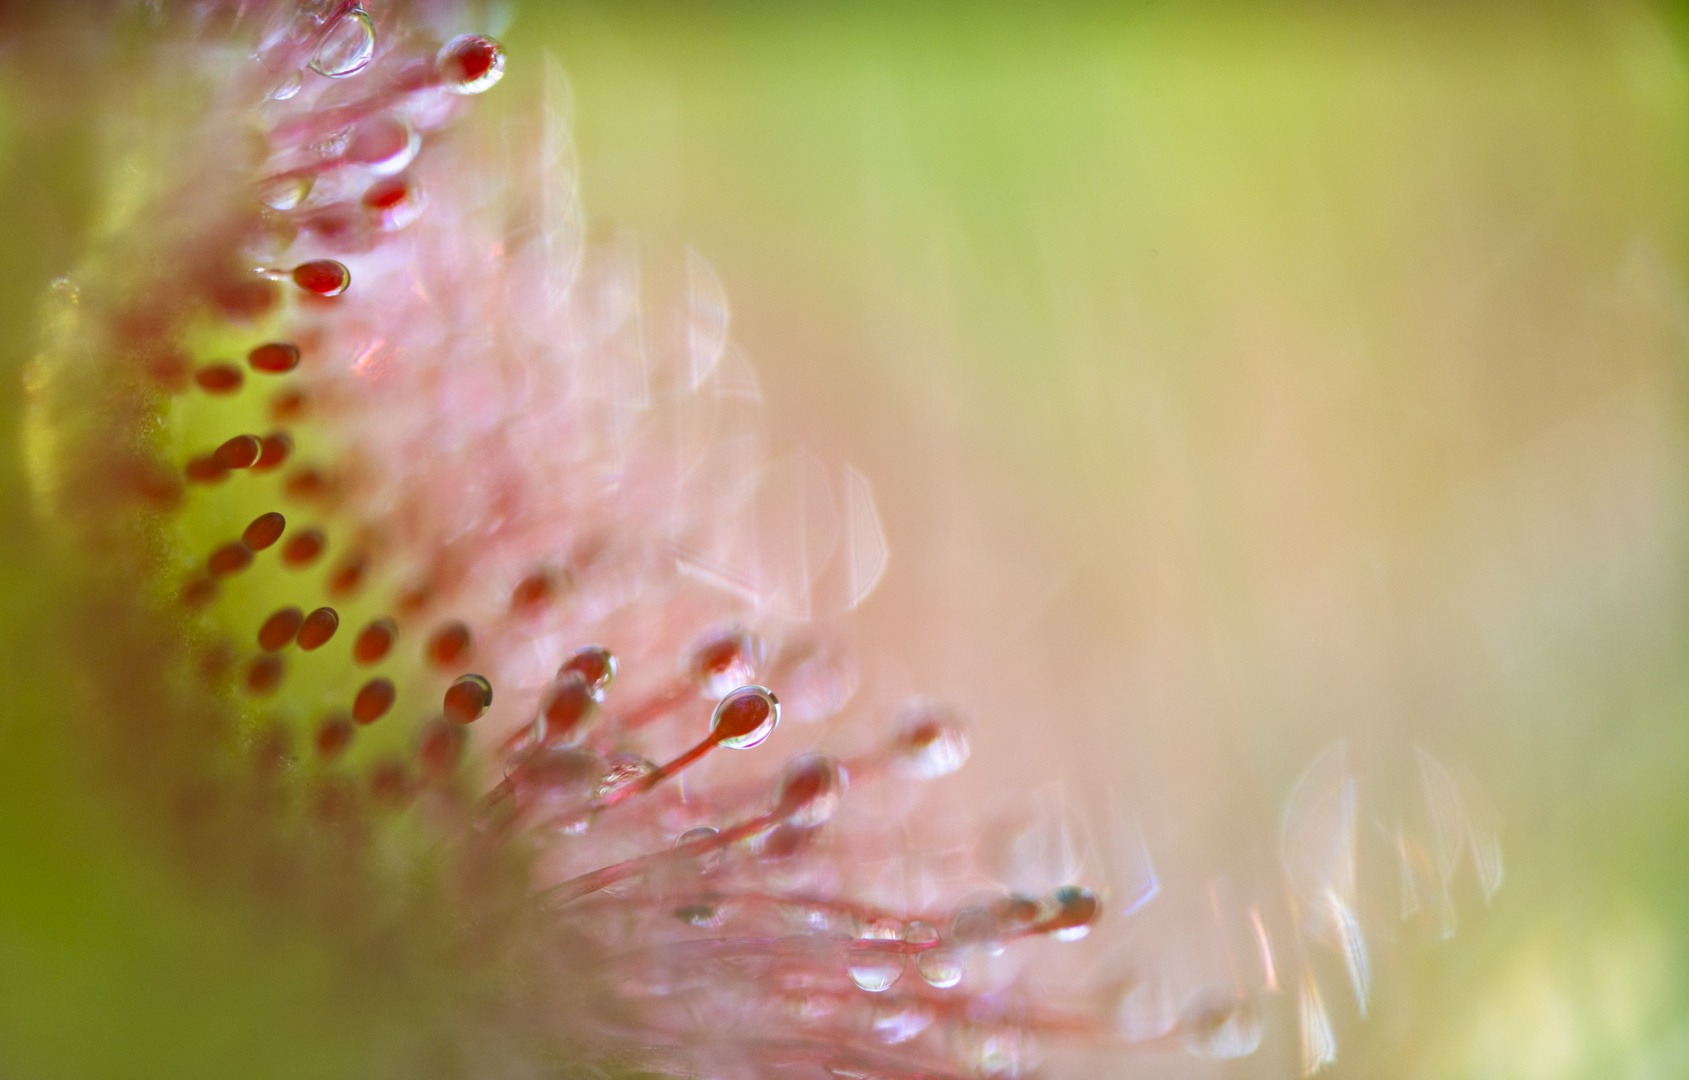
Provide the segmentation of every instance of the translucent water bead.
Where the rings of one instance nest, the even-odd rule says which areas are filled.
[[[750,684],[761,666],[764,654],[764,645],[760,638],[744,630],[732,629],[709,634],[692,652],[688,663],[689,673],[698,685],[702,695],[708,698],[720,698],[736,688]]]
[[[802,828],[814,828],[830,820],[839,806],[848,787],[848,774],[836,761],[819,754],[804,754],[792,760],[783,772],[776,799],[776,813],[786,823]]]
[[[505,64],[505,54],[501,45],[493,39],[478,34],[464,34],[449,41],[441,48],[436,58],[436,67],[443,87],[455,93],[465,95],[479,94],[489,89],[502,78]]]
[[[355,7],[338,18],[322,39],[309,65],[312,70],[331,78],[344,78],[362,71],[373,59],[376,44],[374,27],[369,15],[360,7]]]
[[[775,695],[763,686],[742,686],[723,697],[716,707],[711,719],[712,740],[717,745],[735,749],[745,749],[757,746],[767,739],[777,727],[779,719],[779,704]]]
[[[851,946],[847,953],[846,964],[847,972],[854,985],[867,992],[880,993],[888,990],[900,980],[906,968],[906,957],[900,949],[875,942],[860,942]]]
[[[1182,1042],[1187,1050],[1195,1055],[1219,1059],[1231,1059],[1247,1056],[1259,1048],[1263,1035],[1263,1023],[1257,1004],[1252,997],[1215,993],[1200,996],[1187,1005],[1179,1020]]]
[[[918,701],[905,709],[893,742],[891,767],[897,774],[918,779],[933,779],[947,775],[960,769],[970,755],[970,744],[959,717],[948,709]]]

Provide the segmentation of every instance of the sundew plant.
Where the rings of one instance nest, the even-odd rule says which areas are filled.
[[[655,1077],[919,1080],[1166,1076],[1667,1076],[1689,1067],[1681,907],[1684,497],[1683,70],[1670,19],[1646,8],[979,7],[476,3],[447,0],[168,0],[0,10],[0,164],[8,179],[0,661],[0,1074],[10,1077]]]

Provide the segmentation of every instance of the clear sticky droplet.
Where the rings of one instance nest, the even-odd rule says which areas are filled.
[[[832,759],[820,754],[806,754],[798,757],[788,764],[782,775],[776,800],[776,812],[785,822],[801,828],[813,828],[830,820],[839,806],[848,787],[848,775],[844,768]]]
[[[952,919],[951,940],[959,946],[979,946],[994,954],[1002,952],[1000,932],[995,919],[987,909],[979,907],[964,907]]]
[[[542,695],[533,726],[533,739],[537,744],[572,745],[578,743],[591,728],[598,713],[598,702],[584,679],[571,672],[560,676],[550,684]]]
[[[1038,900],[1023,894],[1012,893],[999,899],[991,905],[990,911],[1000,934],[1012,935],[1028,930],[1039,920],[1041,909]]]
[[[971,747],[960,718],[952,710],[922,702],[916,702],[906,708],[893,743],[892,769],[900,775],[918,779],[934,779],[957,771],[968,759]]]
[[[923,920],[914,920],[906,925],[902,937],[906,943],[921,948],[928,948],[937,944],[940,939],[940,934],[937,928],[932,924]]]
[[[361,200],[363,206],[373,214],[379,227],[388,231],[401,229],[415,221],[423,209],[423,196],[420,187],[401,176],[390,176],[378,180],[366,190]]]
[[[983,1027],[963,1029],[958,1038],[957,1050],[979,1076],[991,1079],[1012,1080],[1031,1071],[1038,1064],[1039,1052],[1036,1040],[1030,1032],[1017,1027]]]
[[[305,617],[303,611],[297,607],[288,607],[276,611],[261,624],[257,637],[260,648],[268,653],[278,651],[293,643]]]
[[[1060,886],[1052,891],[1040,906],[1038,927],[1058,941],[1075,941],[1086,937],[1101,914],[1101,907],[1092,891],[1079,886]]]
[[[319,296],[332,297],[342,295],[350,285],[351,277],[349,270],[336,260],[320,259],[301,264],[293,269],[290,275],[295,285],[304,290]]]
[[[479,94],[489,89],[502,78],[506,59],[504,49],[496,40],[477,34],[463,34],[446,43],[437,54],[436,65],[443,86],[454,93],[466,95]]]
[[[314,185],[314,178],[310,173],[301,175],[277,177],[261,182],[258,189],[258,198],[261,203],[272,210],[283,212],[295,209],[309,197]]]
[[[959,949],[947,947],[938,947],[921,952],[916,956],[915,965],[922,979],[929,985],[938,989],[949,989],[959,985],[965,973],[966,964],[964,953]]]
[[[269,97],[273,100],[282,101],[289,100],[298,94],[303,86],[303,72],[295,68],[283,75],[273,87],[269,93]]]
[[[872,1022],[875,1037],[887,1045],[899,1045],[915,1038],[929,1027],[933,1018],[931,1010],[917,1003],[907,1002],[890,1006],[875,1012]]]
[[[318,608],[305,616],[297,636],[297,643],[303,651],[313,651],[328,643],[337,631],[339,623],[338,613],[332,608],[327,606]]]
[[[705,825],[691,828],[682,833],[676,840],[675,845],[676,849],[713,842],[719,835],[719,830],[711,826]],[[699,872],[708,873],[719,867],[725,859],[726,853],[722,848],[716,848],[697,857],[696,865]]]
[[[468,724],[480,718],[491,704],[493,699],[493,690],[489,680],[478,674],[471,673],[458,677],[446,691],[443,700],[443,712],[448,719],[461,724]]]
[[[378,662],[386,657],[397,638],[397,626],[391,618],[379,618],[366,625],[360,632],[354,643],[353,656],[355,662],[360,665],[367,666]]]
[[[300,362],[301,354],[297,346],[286,342],[269,342],[260,345],[249,351],[247,358],[249,366],[254,370],[272,374],[282,374],[294,370]]]
[[[368,14],[361,8],[353,8],[341,16],[327,32],[309,65],[312,70],[331,78],[344,78],[355,74],[367,67],[373,58],[376,44],[374,26]]]
[[[559,666],[558,675],[572,674],[580,677],[596,700],[602,701],[605,693],[614,680],[618,669],[616,657],[606,648],[596,645],[588,645],[574,652]]]
[[[1212,993],[1199,996],[1185,1007],[1179,1023],[1183,1045],[1194,1055],[1219,1059],[1233,1059],[1247,1056],[1259,1047],[1263,1036],[1263,1025],[1259,1010],[1253,999],[1234,995]]]
[[[761,666],[764,656],[764,646],[761,639],[748,631],[735,629],[718,632],[707,637],[692,652],[689,664],[690,673],[697,682],[704,697],[718,700],[737,688],[751,684]]]
[[[1157,979],[1130,984],[1121,994],[1114,1010],[1114,1026],[1121,1036],[1130,1042],[1145,1042],[1160,1038],[1172,1031],[1178,1019],[1172,993],[1165,981]]]
[[[641,783],[657,770],[655,764],[647,759],[631,755],[622,754],[612,758],[597,784],[594,794],[594,800],[603,803],[630,786]]]
[[[253,551],[263,551],[274,545],[282,536],[286,527],[285,517],[277,512],[267,512],[254,519],[243,532],[242,539]]]
[[[711,718],[711,733],[718,745],[734,749],[745,749],[755,747],[767,739],[778,725],[780,708],[776,696],[764,687],[750,685],[741,687],[722,697]]]
[[[232,438],[220,445],[213,453],[213,458],[217,465],[226,470],[235,470],[249,468],[256,463],[262,450],[262,442],[254,435],[240,435]]]
[[[699,901],[677,907],[674,912],[675,917],[682,922],[697,928],[710,929],[720,926],[723,920],[723,913],[720,905],[710,901]]]
[[[874,946],[862,946],[851,949],[847,956],[847,972],[851,980],[858,988],[871,993],[879,993],[888,990],[899,981],[905,971],[906,959],[902,953]]]
[[[421,147],[421,137],[402,116],[388,114],[366,118],[353,128],[340,155],[345,161],[364,166],[377,176],[391,176],[404,170],[415,158]]]
[[[507,765],[506,774],[516,787],[519,796],[525,803],[540,799],[562,804],[577,804],[585,800],[604,775],[605,763],[595,755],[587,751],[565,748],[542,748],[513,758]]]

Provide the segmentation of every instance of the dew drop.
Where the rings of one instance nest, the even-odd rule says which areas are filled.
[[[354,642],[353,657],[357,664],[366,666],[374,664],[385,658],[390,651],[397,638],[397,629],[393,619],[381,618],[371,622],[362,629]]]
[[[287,496],[298,501],[310,501],[319,499],[325,495],[329,486],[327,478],[317,468],[305,467],[296,470],[289,474],[284,483],[284,491]]]
[[[359,589],[363,582],[369,567],[369,558],[361,552],[350,552],[339,561],[330,575],[326,584],[327,591],[332,598],[343,599],[349,597]]]
[[[880,946],[868,945],[856,945],[847,952],[847,971],[851,980],[858,988],[871,993],[879,993],[890,989],[903,975],[906,965],[906,957],[899,951],[893,951]]]
[[[889,1045],[899,1045],[915,1038],[929,1027],[933,1019],[932,1011],[915,1002],[901,1002],[875,1012],[872,1021],[873,1032],[880,1041]]]
[[[291,388],[279,392],[271,399],[270,414],[273,419],[280,421],[292,421],[298,419],[304,415],[309,398],[303,391],[296,388]]]
[[[247,690],[255,695],[263,696],[273,693],[279,686],[285,673],[285,663],[279,655],[269,653],[253,659],[247,666],[245,680]]]
[[[758,850],[759,857],[768,861],[776,861],[791,858],[806,848],[813,836],[812,831],[789,823],[781,823],[763,835]]]
[[[917,703],[906,711],[893,744],[892,768],[901,775],[919,779],[934,779],[955,772],[966,762],[970,752],[969,741],[959,720],[951,711],[923,703]]]
[[[259,516],[252,521],[243,532],[242,539],[250,549],[256,552],[267,549],[278,541],[285,530],[286,524],[285,517],[277,512],[269,512]]]
[[[719,835],[719,830],[711,826],[703,825],[688,829],[676,839],[675,848],[680,849],[695,845],[704,846],[713,842]],[[718,869],[726,859],[726,851],[718,846],[695,857],[698,873],[706,874]]]
[[[273,374],[281,374],[291,371],[298,366],[301,357],[300,350],[294,344],[282,342],[271,342],[257,346],[249,352],[247,358],[249,366],[257,371]]]
[[[951,938],[958,946],[980,946],[995,954],[1001,951],[1000,933],[996,921],[988,910],[978,907],[964,907],[956,913],[952,921]]]
[[[244,375],[238,367],[226,362],[218,362],[202,366],[195,371],[194,379],[201,389],[210,394],[221,395],[233,394],[240,390],[244,382]]]
[[[471,634],[467,625],[460,621],[452,621],[441,626],[429,638],[426,649],[428,659],[437,667],[449,667],[467,656],[472,642]]]
[[[689,663],[689,671],[706,698],[719,699],[737,688],[751,683],[762,663],[765,648],[760,638],[744,630],[733,630],[714,634],[693,650]]]
[[[588,645],[571,654],[560,667],[557,675],[573,674],[579,676],[585,683],[595,699],[602,702],[605,693],[613,681],[618,669],[616,657],[607,649],[597,645]]]
[[[310,173],[300,175],[275,177],[261,182],[258,191],[258,198],[261,203],[272,210],[283,212],[298,208],[308,197],[314,185],[314,179]]]
[[[1039,920],[1040,906],[1037,900],[1023,894],[1013,893],[1000,898],[991,905],[990,912],[1000,935],[1014,935],[1030,928]]]
[[[368,681],[360,688],[355,697],[352,712],[354,720],[361,724],[369,724],[383,716],[393,705],[396,695],[395,685],[387,678],[376,678]]]
[[[1263,1034],[1263,1024],[1258,1008],[1252,998],[1212,993],[1199,996],[1186,1006],[1179,1022],[1183,1044],[1190,1053],[1200,1056],[1219,1059],[1233,1059],[1247,1056],[1259,1047]]]
[[[180,393],[186,389],[191,375],[190,362],[182,356],[173,354],[156,357],[147,363],[147,370],[153,380],[172,393]]]
[[[594,800],[600,802],[607,801],[631,785],[640,783],[657,770],[655,764],[648,760],[634,755],[620,754],[610,759],[609,766],[599,779],[594,792]]]
[[[561,675],[549,685],[542,696],[533,727],[533,740],[539,744],[571,745],[579,742],[591,727],[598,713],[598,702],[586,681],[573,672]]]
[[[523,803],[543,802],[558,809],[573,809],[586,800],[598,786],[605,775],[605,763],[597,756],[587,751],[567,748],[543,748],[513,759],[506,771]]]
[[[275,469],[286,461],[293,447],[292,437],[284,432],[276,432],[262,438],[259,457],[252,467],[256,471],[267,471]]]
[[[767,739],[775,729],[779,720],[779,704],[775,695],[764,687],[750,685],[740,687],[723,697],[716,707],[711,719],[711,734],[717,745],[735,749],[743,749],[755,747]]]
[[[513,614],[522,615],[533,615],[552,601],[555,595],[557,586],[556,580],[550,571],[540,570],[527,575],[513,588],[510,601],[510,608]]]
[[[328,259],[319,259],[300,264],[291,271],[291,279],[301,289],[319,296],[328,297],[338,296],[346,291],[351,281],[350,271],[340,262]]]
[[[475,34],[464,34],[446,43],[437,54],[436,65],[443,86],[454,93],[466,95],[479,94],[489,89],[502,78],[505,64],[505,52],[496,40]]]
[[[419,742],[418,755],[427,776],[436,777],[447,775],[455,768],[461,757],[465,739],[463,728],[442,718],[437,718],[426,725]]]
[[[283,101],[289,100],[298,94],[303,86],[303,73],[296,69],[285,74],[271,90],[269,96],[272,100]]]
[[[444,691],[443,710],[447,719],[460,724],[471,723],[483,716],[493,699],[493,690],[489,681],[481,675],[471,673],[459,677]]]
[[[372,796],[377,803],[390,808],[396,808],[407,802],[413,790],[403,762],[393,759],[378,761],[371,769],[369,783]]]
[[[958,1040],[958,1049],[979,1076],[992,1080],[996,1078],[1011,1080],[1028,1072],[1036,1065],[1039,1057],[1036,1041],[1030,1032],[1014,1027],[971,1028],[962,1032]]]
[[[363,70],[372,60],[375,50],[375,31],[369,15],[361,8],[354,8],[341,16],[327,32],[310,63],[311,69],[329,78],[345,78]]]
[[[675,917],[684,923],[698,928],[707,929],[718,927],[722,922],[722,910],[719,904],[706,901],[683,905],[674,911]]]
[[[1093,892],[1082,887],[1069,885],[1056,888],[1048,896],[1041,907],[1038,929],[1046,932],[1057,941],[1075,941],[1086,937],[1101,914],[1101,908]]]
[[[377,181],[366,190],[362,198],[362,203],[375,217],[380,228],[389,231],[401,229],[415,221],[422,211],[423,201],[420,189],[403,177],[393,177]]]
[[[207,570],[214,577],[225,577],[239,572],[250,566],[253,560],[253,552],[244,542],[234,541],[220,547],[211,553],[207,560]]]
[[[338,629],[339,615],[333,608],[324,606],[314,610],[304,618],[297,637],[297,643],[303,651],[314,651],[330,641]]]
[[[206,454],[190,459],[184,467],[184,473],[189,482],[203,484],[212,484],[219,483],[226,479],[229,471],[219,462],[214,454]]]
[[[318,754],[325,759],[332,759],[340,755],[350,744],[354,731],[351,721],[343,715],[337,714],[327,718],[319,725],[315,737],[315,743]]]
[[[1164,981],[1156,980],[1131,984],[1120,997],[1114,1011],[1114,1026],[1121,1036],[1131,1042],[1143,1042],[1161,1038],[1171,1032],[1178,1019],[1171,992]]]
[[[210,291],[213,301],[228,316],[239,321],[250,322],[260,318],[275,307],[279,297],[276,287],[271,281],[244,277],[224,281],[212,287]]]
[[[214,451],[212,456],[216,463],[226,470],[233,470],[249,468],[258,460],[262,449],[261,441],[255,436],[249,435],[240,435],[227,440]]]
[[[774,811],[784,822],[802,828],[813,828],[830,820],[839,806],[848,787],[848,775],[842,766],[830,758],[819,754],[804,754],[792,760],[786,767],[780,780]]]
[[[382,115],[365,119],[354,127],[342,155],[345,161],[364,166],[376,175],[387,176],[400,172],[414,160],[421,146],[420,136],[403,118],[395,115]]]
[[[257,640],[260,648],[267,652],[275,652],[281,650],[294,641],[304,620],[304,613],[298,607],[286,607],[275,612],[265,620],[258,631]]]
[[[959,948],[946,948],[941,946],[928,950],[915,958],[915,968],[929,987],[939,990],[947,990],[961,983],[961,979],[968,969],[968,961]]]
[[[191,610],[203,609],[216,598],[218,591],[217,581],[209,577],[197,577],[188,581],[183,587],[179,595],[180,602]]]
[[[939,931],[932,923],[921,920],[914,920],[909,923],[904,930],[902,937],[905,942],[919,948],[926,949],[936,945],[940,939]]]
[[[320,529],[311,528],[292,536],[283,547],[280,559],[287,568],[298,569],[309,566],[319,558],[326,546],[326,537]]]

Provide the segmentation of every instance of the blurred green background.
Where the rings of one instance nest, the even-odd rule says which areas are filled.
[[[1224,5],[1153,2],[1127,5],[528,3],[507,28],[511,73],[487,106],[517,112],[539,92],[540,53],[556,53],[571,84],[583,200],[594,235],[633,228],[657,268],[692,246],[719,272],[733,305],[733,335],[761,376],[775,442],[854,463],[873,479],[894,554],[860,630],[881,693],[918,689],[968,705],[979,727],[974,794],[1060,781],[1085,813],[1103,818],[1123,803],[1164,847],[1169,880],[1240,871],[1275,836],[1277,807],[1303,765],[1334,738],[1351,740],[1380,799],[1411,786],[1411,745],[1471,768],[1501,820],[1509,880],[1487,910],[1469,897],[1453,941],[1388,950],[1373,1019],[1340,1016],[1337,1076],[1586,1078],[1689,1076],[1689,685],[1684,385],[1688,95],[1672,14],[1633,4]],[[349,1015],[309,940],[248,942],[236,913],[189,897],[129,848],[99,792],[79,784],[53,719],[70,707],[44,625],[73,577],[29,522],[17,456],[6,453],[0,498],[5,636],[0,679],[0,1058],[8,1075],[345,1075],[350,1062],[385,1062],[425,1024],[420,994]],[[74,72],[34,61],[17,39],[7,43],[0,137],[9,243],[0,267],[3,432],[17,431],[20,372],[42,283],[74,265],[99,169]],[[1293,1075],[1294,1047],[1280,1037],[1228,1074]]]

